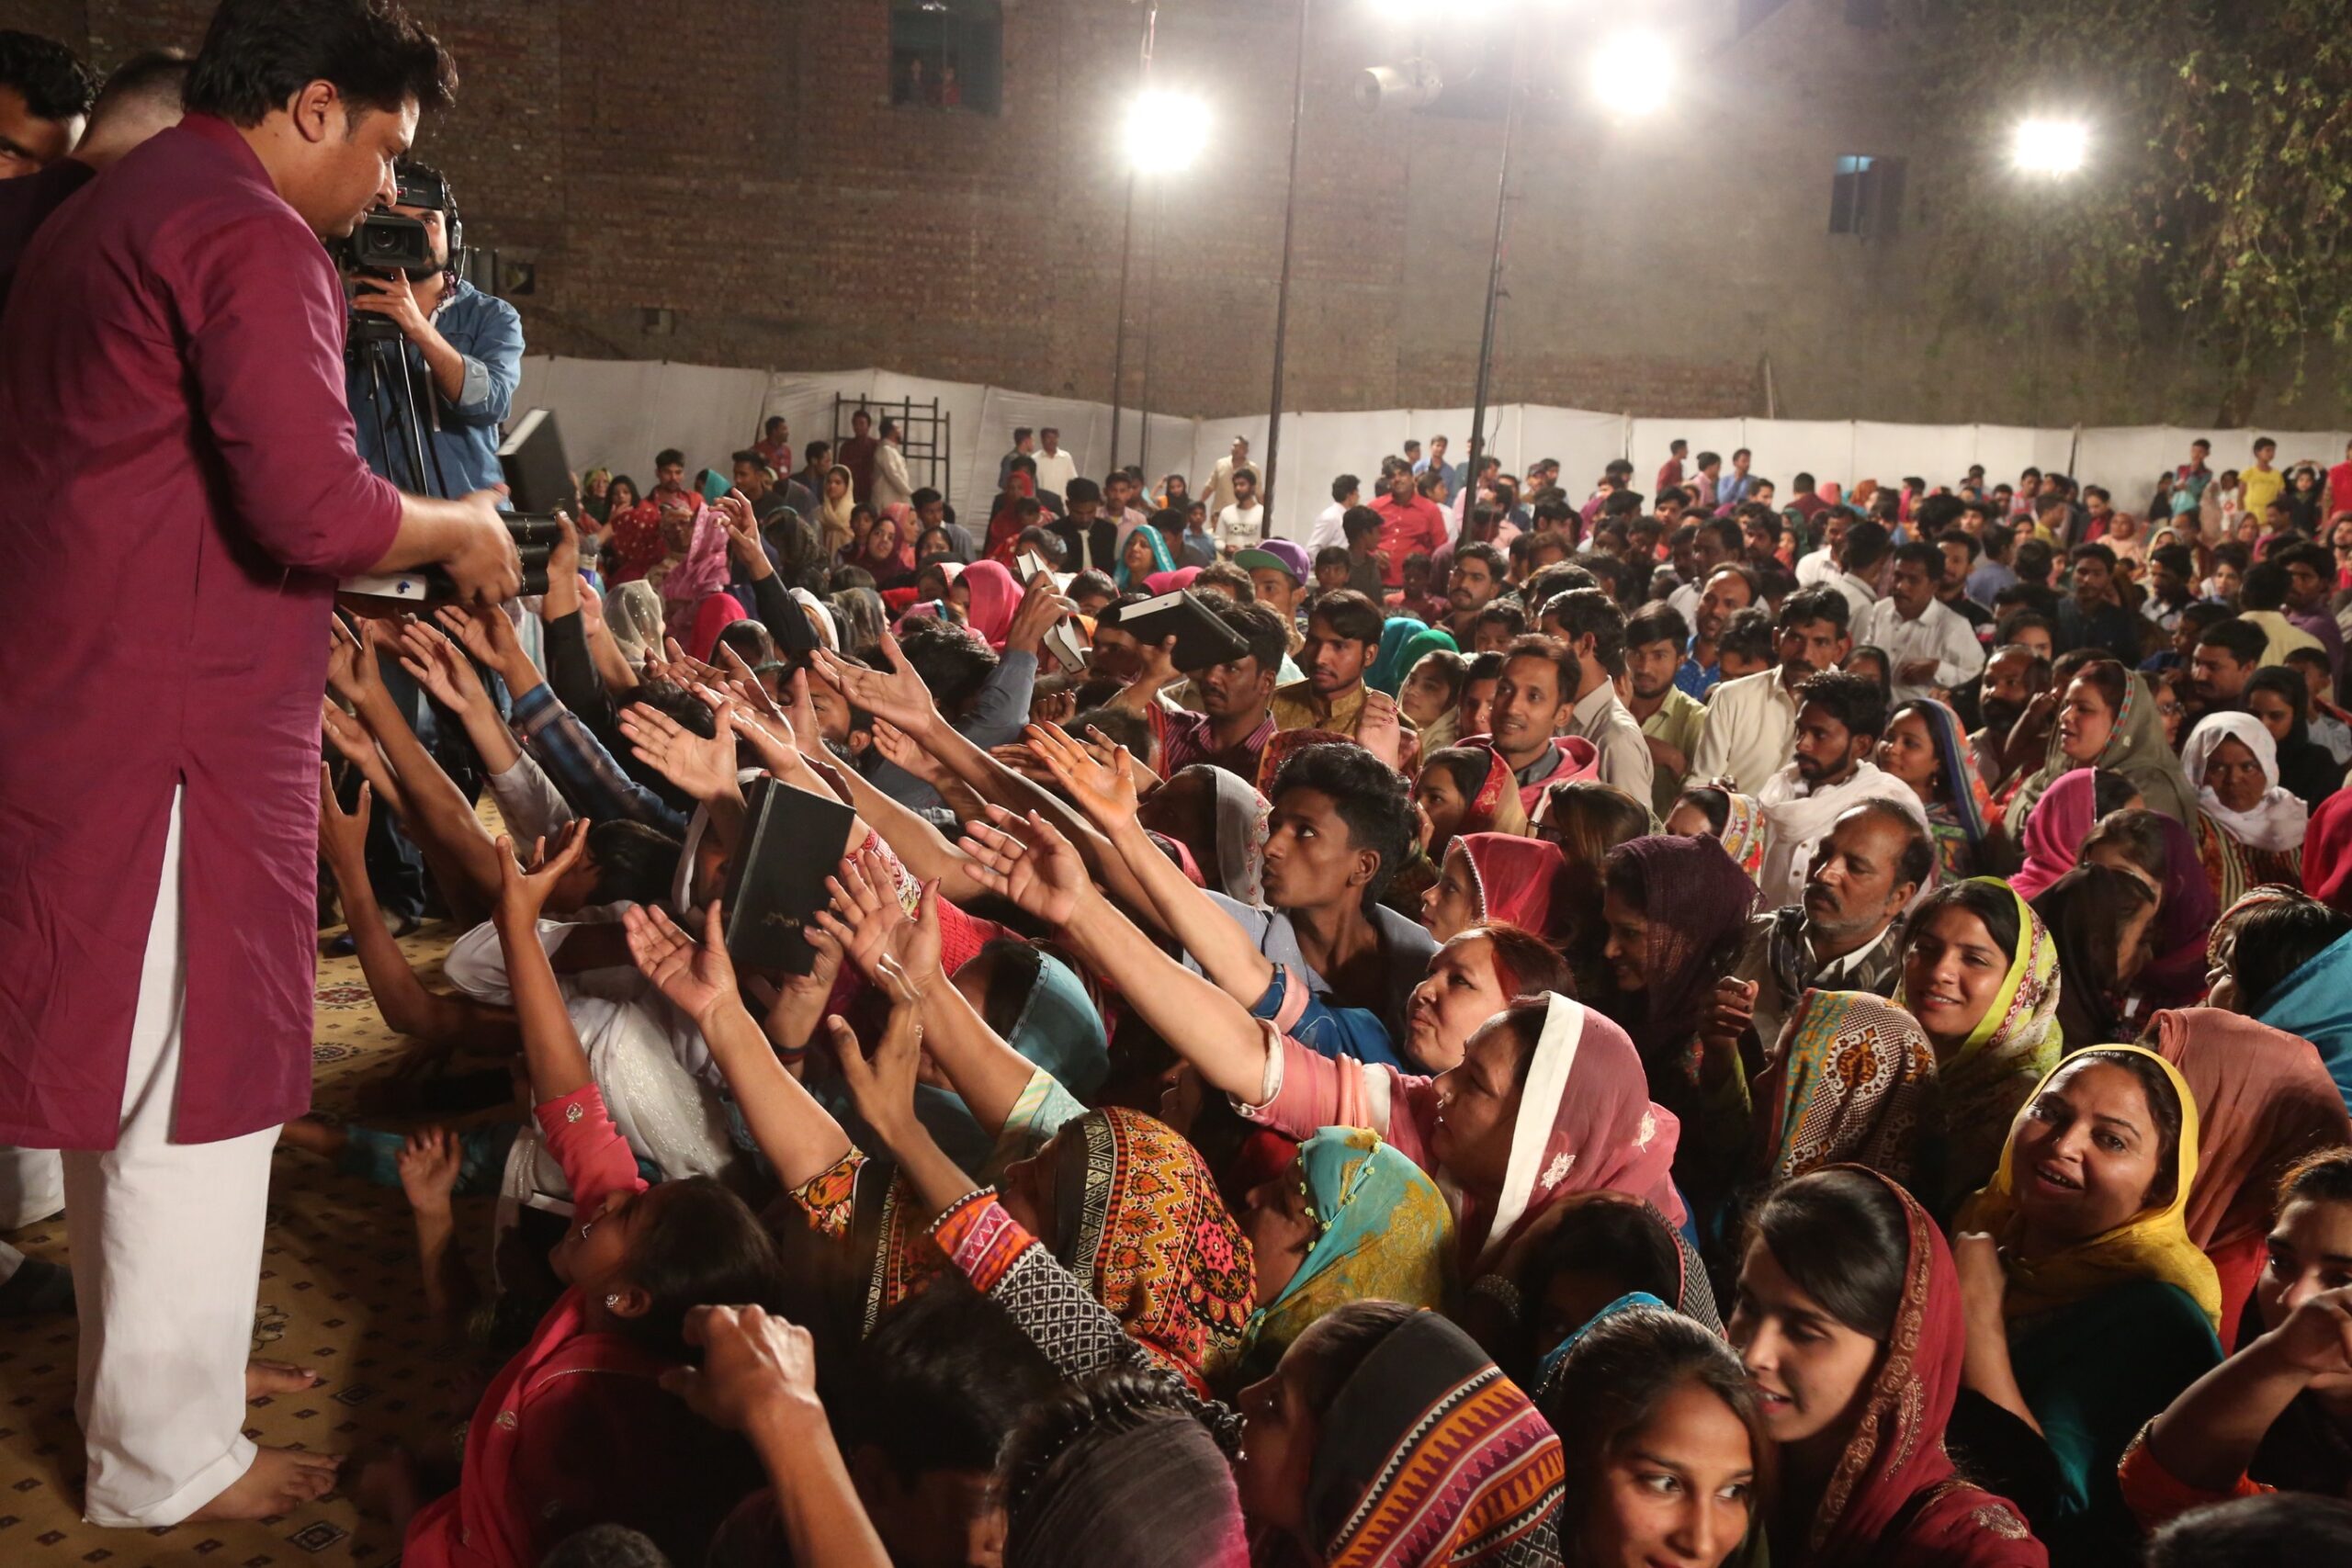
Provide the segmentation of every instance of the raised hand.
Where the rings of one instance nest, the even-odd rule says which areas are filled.
[[[329,767],[323,762],[320,766],[319,857],[331,866],[364,867],[366,840],[371,811],[371,785],[362,782],[353,811],[345,813],[336,799]]]
[[[421,622],[412,621],[401,626],[399,637],[401,665],[439,705],[462,716],[478,703],[487,705],[487,694],[470,662],[447,635]]]
[[[492,669],[505,672],[514,660],[525,658],[512,626],[503,611],[492,605],[476,605],[469,607],[443,606],[435,615],[440,626],[477,660]]]
[[[340,754],[356,765],[371,768],[380,764],[381,759],[372,737],[364,726],[328,699],[322,699],[322,734]]]
[[[1081,744],[1056,725],[1031,725],[1026,731],[1030,750],[1090,819],[1106,831],[1136,815],[1136,795],[1129,754],[1124,747],[1117,748],[1107,769]]]
[[[1067,614],[1068,605],[1060,596],[1050,572],[1039,572],[1031,580],[1009,626],[1005,646],[1035,653],[1046,633]]]
[[[842,858],[836,874],[826,882],[833,899],[830,908],[819,911],[815,919],[820,930],[839,942],[847,957],[869,978],[880,982],[882,961],[891,949],[898,928],[907,918],[896,897],[893,880],[876,855],[870,851]]]
[[[542,839],[528,868],[518,862],[513,839],[503,835],[498,840],[501,883],[497,911],[501,921],[530,931],[558,883],[576,866],[585,851],[588,820],[577,818],[560,830],[552,849]]]
[[[731,490],[714,503],[728,535],[730,554],[748,575],[755,580],[773,570],[767,559],[752,503],[738,490]]]
[[[1022,819],[1001,807],[991,806],[988,811],[993,824],[969,823],[958,845],[973,862],[972,874],[989,889],[1010,898],[1026,912],[1057,926],[1067,925],[1091,885],[1082,856],[1042,815],[1032,811],[1023,822],[1032,838],[1026,846],[1005,829]]]
[[[810,656],[819,670],[855,705],[920,739],[927,738],[936,714],[930,692],[906,659],[895,637],[886,628],[882,639],[882,651],[893,668],[888,671],[855,667],[820,648]]]
[[[894,725],[878,718],[873,721],[870,733],[876,749],[885,760],[920,780],[936,785],[948,773],[944,764],[933,753]]]
[[[803,766],[804,760],[788,724],[763,725],[741,706],[729,706],[724,715],[728,729],[751,748],[760,766],[779,779],[790,777]]]
[[[462,1166],[462,1146],[457,1134],[446,1127],[433,1126],[411,1132],[395,1159],[401,1185],[413,1209],[422,1212],[447,1212]]]
[[[662,773],[693,799],[707,802],[720,798],[736,788],[737,773],[734,735],[729,724],[720,722],[708,739],[693,733],[662,712],[643,704],[632,704],[620,712],[619,728],[637,757]],[[712,709],[715,717],[724,713],[726,703],[717,693],[698,687],[695,694]]]
[[[1366,689],[1360,716],[1357,735],[1358,742],[1393,770],[1398,767],[1402,751],[1402,718],[1396,699],[1385,693]]]
[[[2309,1376],[2340,1378],[2352,1371],[2352,1287],[2341,1287],[2320,1292],[2295,1307],[2278,1327],[2264,1337],[2286,1363]]]
[[[724,673],[716,668],[687,654],[675,637],[664,636],[664,674],[670,679],[682,684],[716,683],[724,679]]]
[[[356,707],[384,692],[370,622],[363,618],[356,628],[339,613],[330,616],[331,642],[328,681],[336,694]]]
[[[914,1115],[913,1089],[920,1079],[922,1030],[916,993],[902,983],[892,984],[893,1005],[880,1042],[871,1058],[866,1058],[854,1032],[837,1014],[826,1020],[837,1057],[859,1114],[894,1153],[902,1149],[920,1129]],[[893,964],[887,972],[896,983],[904,981]]]
[[[707,1422],[733,1430],[753,1434],[808,1422],[821,1428],[826,1417],[816,1393],[816,1367],[813,1340],[808,1331],[757,1306],[701,1305],[691,1309],[684,1322],[685,1341],[704,1351],[700,1366],[681,1366],[662,1373],[659,1382]]]
[[[809,690],[809,677],[807,669],[796,669],[784,693],[783,713],[795,742],[803,752],[823,753],[824,744],[821,727]]]
[[[732,647],[721,644],[718,649],[729,672],[727,686],[755,712],[765,717],[782,721],[786,712],[769,694],[754,671]]]
[[[731,961],[725,949],[723,918],[718,901],[714,899],[706,909],[703,940],[697,943],[660,909],[633,905],[624,915],[628,948],[636,965],[674,1007],[702,1025],[718,1010],[738,999],[738,985]]]

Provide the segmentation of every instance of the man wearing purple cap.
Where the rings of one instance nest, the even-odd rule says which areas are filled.
[[[1289,638],[1283,679],[1286,682],[1298,678],[1289,660],[1305,640],[1299,610],[1312,575],[1310,556],[1305,547],[1293,541],[1276,536],[1237,553],[1234,563],[1250,575],[1258,603],[1270,608],[1281,621]]]

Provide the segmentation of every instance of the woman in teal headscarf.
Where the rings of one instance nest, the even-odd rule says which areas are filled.
[[[1157,574],[1176,570],[1178,564],[1166,537],[1158,527],[1147,524],[1132,530],[1120,547],[1116,582],[1122,592],[1145,592],[1147,580]],[[1143,558],[1147,550],[1150,558],[1147,563]]]
[[[1365,1128],[1323,1127],[1299,1147],[1295,1159],[1250,1192],[1237,1219],[1254,1245],[1261,1305],[1245,1328],[1242,1382],[1253,1381],[1271,1371],[1287,1347],[1315,1321],[1351,1301],[1387,1300],[1438,1311],[1449,1305],[1451,1260],[1454,1252],[1452,1214],[1434,1183],[1412,1160]]]
[[[1392,696],[1396,694],[1410,663],[1404,656],[1408,640],[1430,630],[1425,624],[1412,617],[1392,615],[1385,623],[1377,654],[1365,677],[1365,685]]]

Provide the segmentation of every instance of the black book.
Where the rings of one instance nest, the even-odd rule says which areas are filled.
[[[1179,671],[1191,672],[1247,655],[1250,648],[1245,637],[1221,619],[1188,589],[1181,589],[1123,607],[1115,626],[1149,648],[1172,636],[1177,639],[1172,663]]]
[[[726,946],[737,965],[776,969],[794,976],[810,973],[816,954],[805,937],[805,927],[831,901],[825,884],[843,856],[854,814],[849,807],[765,778],[752,786],[747,807],[745,837],[726,892]]]
[[[577,507],[573,484],[553,412],[545,409],[530,409],[516,421],[500,448],[499,458],[514,507],[519,513],[547,514],[560,510],[572,513]]]

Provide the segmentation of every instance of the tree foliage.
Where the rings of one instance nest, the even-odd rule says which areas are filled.
[[[2159,350],[2176,345],[2222,369],[2215,417],[2236,423],[2261,393],[2299,390],[2307,373],[2324,371],[2338,390],[2352,389],[2352,358],[2326,351],[2352,335],[2352,6],[2344,0],[1912,0],[1908,22],[1920,32],[1923,103],[1952,146],[1936,220],[1961,242],[1948,250],[1956,299],[2028,331],[2045,307],[2086,349]],[[2007,154],[2016,121],[2034,115],[2084,118],[2093,130],[2090,165],[2072,177],[2032,179],[2012,170]]]

